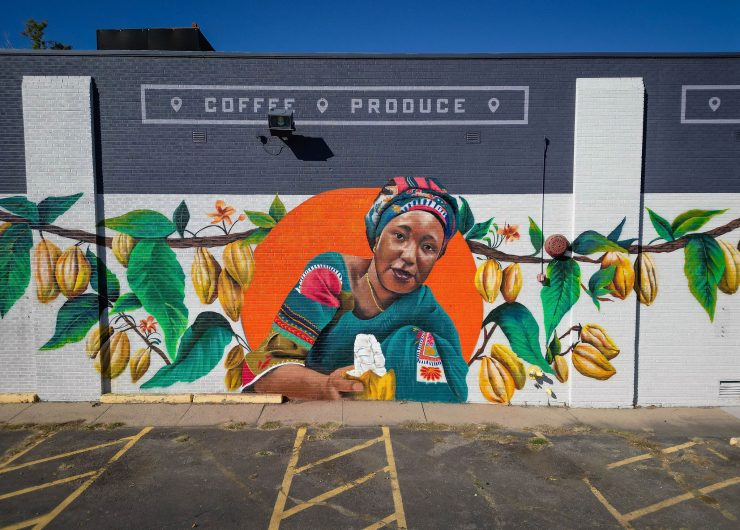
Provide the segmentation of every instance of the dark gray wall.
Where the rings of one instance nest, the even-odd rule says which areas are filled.
[[[645,192],[740,192],[740,123],[681,123],[682,85],[734,85],[740,81],[740,57],[616,57],[462,58],[316,57],[308,58],[207,55],[202,56],[66,54],[11,54],[0,54],[0,194],[25,192],[21,84],[23,75],[92,75],[98,95],[103,190],[107,193],[170,193],[249,194],[254,193],[313,194],[338,187],[377,186],[380,180],[395,175],[437,175],[455,193],[540,193],[543,135],[549,138],[547,187],[548,193],[566,193],[572,190],[573,122],[576,78],[583,77],[644,77],[647,92]],[[263,125],[203,124],[142,124],[141,84],[193,85],[368,86],[529,86],[529,124],[468,125],[355,126],[302,125],[300,119],[346,118],[348,110],[332,105],[326,116],[317,113],[313,103],[323,91],[279,94],[297,96],[298,138],[292,149],[273,141],[264,146],[256,136],[268,133]],[[687,93],[686,119],[740,119],[740,90]],[[147,93],[147,116],[166,117],[169,98],[183,93],[183,109],[176,119],[204,117],[201,109],[193,112],[188,91]],[[485,108],[486,94],[471,94],[467,119],[487,118]],[[466,144],[465,132],[481,132],[481,144]],[[207,144],[193,144],[192,131],[206,131]],[[721,106],[713,111],[705,102],[716,93],[721,97]],[[516,119],[518,114],[502,101],[501,116]],[[424,92],[412,92],[414,99],[428,95]]]

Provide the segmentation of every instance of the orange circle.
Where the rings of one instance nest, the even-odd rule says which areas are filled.
[[[241,317],[244,331],[252,346],[256,347],[268,334],[273,320],[289,291],[294,287],[308,262],[318,254],[331,251],[370,258],[372,254],[366,239],[364,218],[378,192],[376,188],[345,188],[325,192],[312,197],[289,212],[270,232],[266,239],[257,246],[254,253],[255,271],[250,287],[245,291]],[[426,281],[439,304],[443,307],[454,323],[460,338],[463,356],[467,360],[471,356],[479,335],[483,309],[480,297],[474,286],[475,264],[465,240],[457,233],[449,243],[445,255],[437,263]]]

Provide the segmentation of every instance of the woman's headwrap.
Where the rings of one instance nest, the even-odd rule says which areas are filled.
[[[456,232],[458,211],[457,202],[435,178],[414,177],[394,177],[381,190],[365,217],[366,235],[371,248],[374,247],[382,231],[391,219],[406,212],[420,210],[429,212],[436,216],[442,225],[444,232],[443,252],[449,240]]]

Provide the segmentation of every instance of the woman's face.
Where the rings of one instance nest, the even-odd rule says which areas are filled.
[[[409,293],[422,285],[430,273],[442,250],[444,235],[442,225],[432,213],[424,211],[411,211],[393,218],[384,228],[377,243],[374,254],[375,269],[382,286],[389,291],[401,294]]]

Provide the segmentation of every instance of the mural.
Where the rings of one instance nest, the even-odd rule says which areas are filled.
[[[510,403],[515,391],[531,384],[551,394],[552,378],[567,382],[569,363],[584,376],[604,381],[618,374],[611,362],[621,349],[599,323],[580,323],[562,330],[562,321],[580,299],[597,307],[625,302],[634,291],[640,303],[650,307],[659,293],[658,254],[683,250],[688,289],[712,321],[718,296],[736,294],[740,280],[739,244],[718,239],[740,227],[740,217],[706,232],[700,231],[711,219],[725,215],[727,210],[687,210],[670,222],[649,208],[645,211],[658,237],[645,245],[622,235],[626,217],[607,235],[589,229],[577,236],[566,253],[550,251],[559,258],[544,258],[545,234],[530,216],[528,230],[532,251],[528,256],[504,252],[507,245],[523,238],[520,225],[489,219],[477,220],[466,198],[453,196],[434,178],[396,178],[380,189],[346,189],[319,195],[289,213],[277,195],[267,211],[241,211],[219,199],[195,223],[184,200],[171,214],[141,209],[101,221],[110,238],[54,224],[82,196],[48,197],[37,204],[21,196],[0,199],[0,317],[5,317],[33,281],[38,302],[46,305],[64,296],[53,331],[40,349],[44,352],[82,341],[93,368],[112,380],[126,373],[142,391],[160,391],[178,383],[193,383],[223,363],[226,391],[277,392],[293,398],[445,401],[460,402],[468,400],[467,371],[477,369],[480,394],[493,403]],[[541,309],[516,301],[524,283],[521,264],[547,264],[540,291]],[[347,220],[326,230],[322,238],[306,221],[334,213],[341,203]],[[96,254],[107,246],[125,271],[126,287]],[[220,311],[185,305],[185,293],[192,288],[202,306],[220,307]],[[186,249],[195,252],[191,263],[182,263],[176,251]],[[66,239],[73,243],[64,250],[53,242]],[[535,315],[542,313],[542,334]]]

